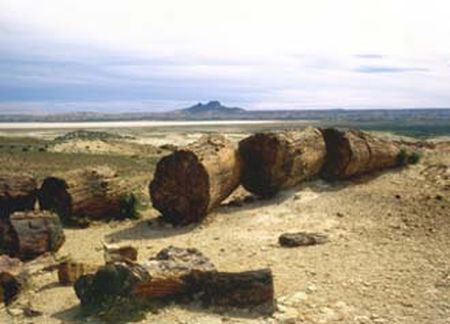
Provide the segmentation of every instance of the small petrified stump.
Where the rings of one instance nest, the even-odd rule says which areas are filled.
[[[36,201],[37,191],[37,185],[36,181],[32,176],[15,174],[0,174],[0,219],[5,218],[11,213],[15,211],[32,210]]]
[[[327,180],[345,179],[362,174],[368,173],[387,168],[398,166],[397,158],[400,152],[400,146],[391,141],[371,135],[367,133],[355,130],[342,131],[334,128],[322,129],[322,131],[326,144],[327,152],[327,156],[325,164],[322,170],[322,176]]]
[[[253,135],[243,140],[239,144],[239,150],[243,163],[243,168],[241,180],[243,187],[253,193],[262,197],[270,197],[281,190],[290,188],[305,180],[316,176],[322,168],[326,153],[325,142],[319,129],[309,127],[301,131],[287,131],[276,133],[261,133]]]
[[[126,184],[114,171],[107,167],[100,167],[96,168],[89,168],[77,170],[46,178],[41,187],[39,195],[39,202],[42,209],[56,211],[64,223],[74,222],[79,223],[86,219],[92,219],[96,220],[107,219],[120,219],[128,217],[125,213],[131,212],[130,207],[126,205],[129,192]]]
[[[319,233],[298,232],[296,233],[285,233],[279,236],[279,243],[281,246],[288,247],[309,246],[312,245],[323,244],[329,241],[329,239],[327,235]]]
[[[5,255],[0,255],[0,302],[8,304],[15,300],[18,295],[26,283],[28,277],[28,273],[26,272],[22,263],[19,259],[9,257]]]
[[[58,280],[60,284],[65,285],[72,285],[82,276],[94,273],[102,266],[100,265],[93,265],[74,261],[70,260],[61,262],[57,267],[58,271]]]
[[[2,246],[3,251],[12,256],[20,258],[22,260],[28,260],[33,259],[47,252],[57,252],[66,239],[58,215],[47,211],[28,211],[26,212],[16,212],[11,215],[9,220],[2,221],[0,227],[3,233]]]
[[[216,207],[238,187],[240,179],[241,163],[235,146],[223,136],[217,135],[203,137],[197,141],[164,157],[158,162],[154,176],[150,184],[149,189],[153,207],[160,211],[164,220],[175,225],[183,225],[201,221],[211,209]]]

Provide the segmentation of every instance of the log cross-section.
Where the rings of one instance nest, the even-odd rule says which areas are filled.
[[[0,229],[2,236],[0,243],[0,248],[9,255],[25,260],[31,260],[47,252],[57,252],[66,239],[58,215],[46,211],[28,211],[26,212],[16,212],[11,215],[9,220],[0,220]]]
[[[243,140],[239,143],[239,151],[243,161],[243,169],[241,181],[245,189],[257,195],[264,197],[270,197],[281,190],[290,188],[303,181],[311,178],[317,175],[321,169],[326,155],[325,143],[322,134],[318,129],[309,127],[301,131],[288,131],[272,133],[259,133],[251,136]]]
[[[222,136],[218,135],[212,135],[203,137],[197,141],[164,157],[158,162],[154,176],[149,188],[153,206],[160,211],[165,220],[176,225],[183,225],[201,221],[209,211],[217,206],[236,189],[239,184],[241,165],[235,145]]]
[[[37,187],[36,181],[32,176],[16,174],[0,174],[0,218],[6,218],[11,213],[15,211],[28,210],[32,210],[36,201]]]

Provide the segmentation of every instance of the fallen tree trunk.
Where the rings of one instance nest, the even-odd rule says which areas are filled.
[[[101,267],[94,273],[81,276],[75,282],[74,289],[83,306],[90,307],[106,306],[121,298],[136,299],[149,299],[182,297],[190,299],[200,298],[204,303],[212,305],[243,307],[250,307],[262,305],[267,306],[273,306],[274,291],[272,273],[267,269],[238,273],[225,273],[216,271],[214,265],[199,251],[195,249],[182,249],[171,246],[162,250],[153,258],[143,264],[137,264],[133,262],[113,262]]]
[[[9,214],[15,211],[28,210],[32,210],[36,201],[37,189],[37,185],[36,181],[33,177],[26,175],[12,175],[0,174],[0,219],[8,217]]]
[[[192,298],[200,297],[203,302],[208,305],[243,307],[251,307],[265,304],[273,306],[274,293],[272,272],[267,269],[238,273],[211,272],[193,271],[181,277],[177,276],[160,278],[161,277],[152,278],[145,267],[137,264],[117,262],[105,265],[94,274],[82,275],[74,284],[75,291],[82,305],[90,307],[100,306],[119,298],[142,298],[147,299],[186,296]]]
[[[39,195],[39,202],[42,209],[56,211],[63,222],[82,222],[85,218],[97,220],[104,219],[122,219],[131,216],[130,213],[134,213],[134,206],[128,206],[127,203],[134,203],[134,201],[128,201],[129,192],[127,187],[114,171],[106,167],[100,168],[91,168],[76,170],[59,175],[46,178],[41,187]]]
[[[3,231],[2,250],[9,255],[25,260],[29,260],[48,252],[56,252],[61,247],[65,240],[65,238],[60,221],[57,215],[49,212],[43,211],[39,212],[29,211],[27,212],[16,212],[11,215],[9,220],[3,220],[1,227]]]
[[[392,141],[385,140],[360,131],[352,130],[343,131],[332,128],[322,130],[327,149],[327,158],[322,171],[322,176],[326,179],[332,180],[339,179],[345,179],[354,176],[396,166],[398,165],[397,159],[400,151],[400,147]]]
[[[241,165],[239,157],[234,145],[222,136],[215,135],[213,136],[206,136],[195,142],[163,158],[158,162],[154,176],[149,188],[153,206],[162,213],[162,217],[167,221],[176,225],[183,225],[200,221],[205,217],[210,210],[217,206],[236,189],[239,184]]]
[[[5,255],[0,255],[0,301],[7,305],[16,299],[16,298],[27,282],[28,276],[21,261],[17,259],[9,257]]]
[[[312,128],[306,128],[305,130],[299,131],[288,131],[277,133],[259,133],[242,140],[239,144],[239,151],[243,161],[243,169],[241,181],[245,189],[257,195],[264,197],[270,197],[281,190],[289,188],[305,180],[316,176],[322,168],[326,153],[325,143],[322,134],[318,129]]]

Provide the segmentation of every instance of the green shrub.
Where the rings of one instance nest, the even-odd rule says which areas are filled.
[[[416,164],[420,161],[421,155],[417,152],[412,152],[408,157],[408,163],[411,164]]]
[[[408,160],[408,154],[405,149],[401,149],[397,155],[396,159],[399,166],[403,166],[407,164]]]
[[[418,152],[414,152],[408,153],[405,149],[401,149],[396,158],[397,160],[397,164],[400,166],[404,166],[410,164],[417,164],[420,160],[421,156]]]
[[[141,216],[138,210],[139,206],[139,202],[134,193],[132,193],[125,195],[120,201],[120,213],[117,218],[118,219],[122,220],[127,218],[132,219],[137,219]]]

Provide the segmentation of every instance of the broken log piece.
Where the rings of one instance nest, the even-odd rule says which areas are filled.
[[[72,285],[82,276],[94,273],[102,266],[98,265],[94,265],[78,262],[72,261],[68,260],[70,261],[65,261],[60,263],[57,267],[58,271],[58,280],[60,284],[65,285]]]
[[[153,207],[161,212],[163,219],[175,225],[183,225],[201,221],[211,209],[217,206],[237,188],[240,180],[241,164],[235,145],[222,136],[217,135],[203,137],[197,141],[164,157],[158,162],[154,176],[149,187]]]
[[[250,306],[267,305],[273,306],[273,280],[271,271],[267,269],[240,273],[227,273],[217,272],[214,266],[202,253],[195,249],[180,249],[172,246],[162,250],[153,258],[142,265],[131,262],[114,262],[98,268],[94,273],[80,276],[76,281],[74,287],[76,294],[84,307],[93,307],[104,306],[121,298],[138,299],[149,299],[182,297],[192,299],[202,296],[202,300],[211,305],[246,307]]]
[[[17,240],[16,244],[13,248],[13,255],[23,260],[29,260],[37,257],[47,252],[54,252],[58,251],[65,241],[65,237],[61,223],[58,216],[56,214],[46,211],[40,211],[38,212],[31,211],[27,212],[16,212],[10,216],[11,225]]]
[[[246,307],[262,305],[269,305],[273,308],[274,295],[273,280],[271,271],[267,269],[238,273],[225,273],[213,271],[207,272],[193,271],[180,277],[170,277],[168,273],[165,278],[153,278],[143,266],[133,263],[116,262],[100,267],[98,271],[93,274],[83,275],[75,282],[74,287],[77,296],[84,307],[95,307],[104,306],[121,298],[138,299],[150,299],[187,296],[192,299],[201,296],[202,301],[209,305],[241,307]]]
[[[274,289],[272,273],[270,269],[262,269],[260,270],[234,273],[226,272],[203,272],[195,271],[183,278],[188,286],[189,295],[201,295],[201,300],[208,305],[224,306],[243,307],[255,306],[267,304],[269,312],[273,312],[274,300]]]
[[[279,236],[279,244],[282,246],[289,247],[308,246],[312,245],[323,244],[329,241],[329,239],[327,235],[319,233],[298,232],[296,233],[285,233]]]
[[[11,215],[9,221],[2,221],[0,226],[3,230],[2,246],[2,250],[9,255],[24,260],[31,260],[45,253],[58,251],[65,241],[65,237],[59,218],[56,214],[46,211],[27,211],[25,212],[16,212]]]
[[[123,261],[137,261],[138,252],[137,249],[129,245],[125,246],[121,246],[114,244],[108,244],[104,242],[103,244],[104,254],[105,263],[109,263]]]
[[[239,149],[240,155],[243,161],[243,168],[241,182],[245,189],[259,196],[268,198],[272,196],[281,190],[287,189],[315,176],[319,173],[323,165],[326,154],[326,149],[324,140],[322,134],[319,129],[309,127],[301,131],[287,131],[276,133],[259,133],[251,136],[243,140],[239,143]]]
[[[170,246],[163,249],[155,256],[143,263],[143,265],[150,274],[152,278],[179,278],[193,271],[199,271],[204,272],[217,271],[213,263],[197,249],[193,248],[181,248]]]
[[[37,192],[37,184],[35,179],[29,175],[7,174],[0,174],[0,219],[5,218],[11,213],[15,211],[30,210],[34,209]]]
[[[114,171],[107,167],[101,167],[97,168],[89,168],[77,170],[46,178],[41,187],[39,195],[39,202],[42,209],[56,211],[63,222],[82,222],[85,218],[97,220],[106,219],[120,219],[130,216],[123,214],[129,211],[129,206],[124,206],[127,200],[126,198],[129,194],[128,189],[124,182]]]
[[[18,259],[14,258],[4,255],[0,255],[0,301],[7,305],[16,299],[21,290],[23,289],[27,282],[28,274],[24,267],[22,262]]]
[[[355,130],[342,131],[334,128],[322,129],[327,149],[327,158],[321,173],[324,178],[330,180],[345,179],[362,174],[397,166],[398,164],[397,159],[400,152],[400,146],[392,141],[374,136],[367,133]]]

